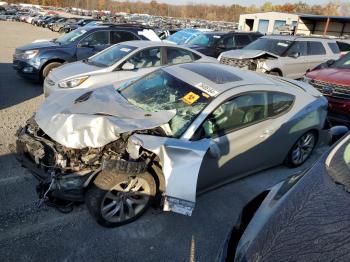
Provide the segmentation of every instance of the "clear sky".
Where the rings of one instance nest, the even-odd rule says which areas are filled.
[[[223,4],[228,5],[237,4],[245,6],[248,6],[253,4],[257,6],[261,6],[262,5],[266,2],[273,2],[271,3],[276,4],[295,3],[301,1],[299,0],[272,0],[268,1],[264,0],[157,0],[157,2],[163,2],[171,4],[184,4],[191,3],[198,4],[202,3],[213,4]],[[302,2],[305,2],[311,5],[314,4],[325,4],[329,2],[329,0],[305,0]],[[350,0],[344,0],[340,2],[350,2]],[[146,2],[150,2],[150,0],[143,0]]]

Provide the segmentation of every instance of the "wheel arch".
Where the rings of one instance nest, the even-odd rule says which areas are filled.
[[[41,80],[43,80],[42,78],[42,74],[45,67],[49,64],[55,62],[61,63],[62,64],[66,62],[67,61],[61,58],[51,58],[53,59],[49,59],[43,63],[43,64],[40,69],[40,76]]]
[[[283,73],[281,69],[279,68],[274,68],[268,71],[269,75],[271,72],[276,72],[280,75],[278,76],[281,76],[283,77]]]

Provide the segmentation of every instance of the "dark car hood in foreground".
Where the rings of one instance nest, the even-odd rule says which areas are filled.
[[[38,41],[40,42],[35,42],[21,46],[15,49],[23,51],[39,49],[55,47],[61,46],[59,45],[61,44],[50,41]]]
[[[343,186],[338,184],[327,169],[344,164],[348,167],[342,170],[342,176],[350,176],[350,151],[349,140],[347,147],[339,150],[349,150],[347,156],[333,159],[328,167],[325,163],[329,155],[325,154],[310,171],[306,174],[289,190],[285,183],[280,184],[271,190],[245,231],[237,247],[236,261],[330,261],[334,260],[341,261],[350,261],[350,247],[349,243],[350,235],[350,195]]]
[[[67,147],[78,149],[89,147],[98,148],[118,139],[120,134],[133,131],[150,129],[158,127],[170,121],[175,115],[174,111],[147,112],[131,104],[123,97],[118,92],[113,85],[104,87],[86,90],[68,90],[58,91],[43,101],[35,116],[35,119],[41,129],[50,137],[57,142]]]
[[[341,85],[350,86],[350,69],[346,69],[328,68],[322,68],[324,69],[315,70],[310,72],[305,75],[308,77],[317,80],[331,83]]]

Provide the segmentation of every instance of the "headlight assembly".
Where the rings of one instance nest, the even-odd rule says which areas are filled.
[[[80,77],[64,81],[61,82],[57,85],[61,88],[73,88],[78,86],[88,79],[89,76],[82,76],[84,77]]]
[[[21,58],[27,60],[34,58],[39,52],[39,50],[30,50],[26,51],[20,55]]]

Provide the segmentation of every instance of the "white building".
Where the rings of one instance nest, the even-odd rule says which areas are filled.
[[[244,31],[258,31],[265,34],[271,34],[276,32],[278,28],[287,26],[289,27],[293,27],[297,25],[299,17],[299,15],[293,14],[284,13],[276,12],[267,12],[263,13],[247,14],[240,15],[239,24],[238,29]]]
[[[350,36],[350,17],[330,16],[325,16],[302,14],[293,14],[278,12],[264,12],[266,13],[244,14],[240,15],[239,24],[238,29],[244,31],[258,31],[265,34],[273,34],[286,33],[302,35],[324,35],[340,37],[341,36]]]

